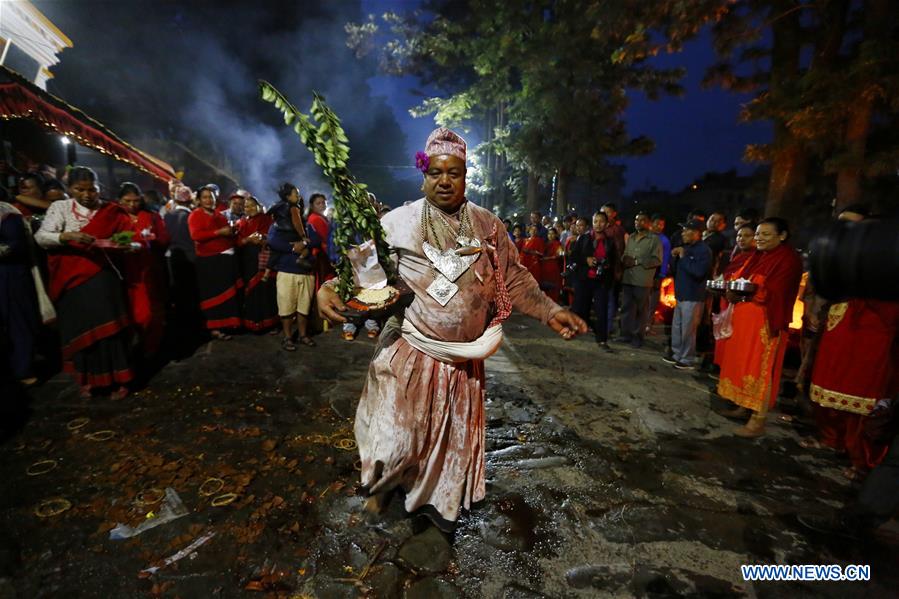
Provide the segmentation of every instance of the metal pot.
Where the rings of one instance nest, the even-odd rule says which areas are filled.
[[[749,281],[740,279],[740,280],[731,281],[727,283],[727,290],[740,294],[749,295],[754,294],[757,289],[757,285]]]

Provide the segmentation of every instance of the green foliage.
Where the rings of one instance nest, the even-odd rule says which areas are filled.
[[[486,161],[492,172],[485,180],[499,183],[518,180],[525,171],[547,180],[561,171],[598,183],[605,181],[610,157],[651,153],[654,144],[647,137],[630,138],[623,120],[629,90],[639,90],[651,98],[682,92],[679,82],[685,71],[650,67],[646,59],[662,51],[676,51],[708,21],[720,18],[725,0],[506,0],[468,0],[464,2],[430,2],[427,13],[389,14],[383,16],[384,32],[375,20],[347,26],[348,44],[361,54],[381,46],[381,66],[391,74],[411,74],[442,92],[439,97],[428,98],[410,112],[415,116],[433,115],[439,125],[455,127],[484,125],[486,142],[478,149],[483,157],[497,156],[501,159]],[[522,190],[515,188],[510,190],[519,198]]]
[[[297,109],[272,85],[265,81],[259,81],[260,94],[263,100],[273,104],[282,114],[286,125],[291,127],[312,154],[315,161],[331,184],[334,203],[334,241],[342,257],[337,266],[338,281],[337,291],[345,301],[352,296],[354,286],[352,269],[345,253],[360,239],[375,239],[379,261],[391,280],[395,275],[385,236],[376,209],[370,201],[365,185],[357,182],[347,167],[350,151],[347,137],[337,116],[319,93],[313,92],[313,102],[310,110],[311,118]]]

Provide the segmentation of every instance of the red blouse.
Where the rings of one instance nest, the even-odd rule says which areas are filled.
[[[163,249],[168,247],[171,240],[164,223],[161,217],[156,213],[145,210],[140,210],[135,216],[130,216],[131,230],[136,234],[134,240],[141,242],[149,242],[149,246]],[[141,235],[146,231],[150,235],[146,239]]]
[[[260,213],[253,217],[242,217],[237,224],[237,237],[239,242],[256,233],[262,234],[263,238],[267,237],[268,232],[273,222],[272,216],[268,214]]]
[[[209,214],[202,208],[195,208],[188,218],[188,224],[190,235],[194,242],[197,256],[206,257],[217,255],[234,247],[234,238],[219,236],[215,231],[228,226],[227,220],[222,214],[217,212]]]

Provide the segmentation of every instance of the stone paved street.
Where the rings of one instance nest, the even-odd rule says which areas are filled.
[[[441,597],[503,598],[620,596],[891,597],[899,585],[894,538],[857,543],[807,532],[795,521],[798,512],[828,513],[853,495],[837,455],[799,448],[797,424],[784,422],[774,412],[767,436],[750,442],[729,435],[735,424],[712,412],[711,381],[702,375],[676,371],[659,360],[658,340],[642,350],[619,349],[612,356],[599,351],[589,336],[566,343],[534,321],[514,316],[507,324],[507,344],[488,363],[488,499],[463,516],[454,537],[449,540],[420,517],[406,517],[395,500],[381,519],[364,515],[357,492],[352,417],[373,344],[365,338],[349,344],[333,332],[318,337],[318,347],[282,352],[274,336],[246,336],[206,345],[188,360],[164,367],[144,390],[118,403],[101,397],[84,403],[62,375],[34,390],[28,417],[0,447],[0,598],[69,597]],[[740,575],[740,564],[871,564],[871,583],[746,583]],[[133,527],[165,518],[163,493],[170,488],[187,513],[127,539],[111,540],[110,533],[118,523]],[[44,499],[66,499],[43,507],[45,518],[35,515]]]

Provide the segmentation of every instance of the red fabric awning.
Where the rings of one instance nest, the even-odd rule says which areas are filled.
[[[29,119],[54,132],[66,136],[81,145],[111,156],[118,161],[128,164],[164,182],[168,182],[176,178],[171,165],[128,144],[103,125],[76,108],[36,86],[16,73],[0,66],[0,120]]]

